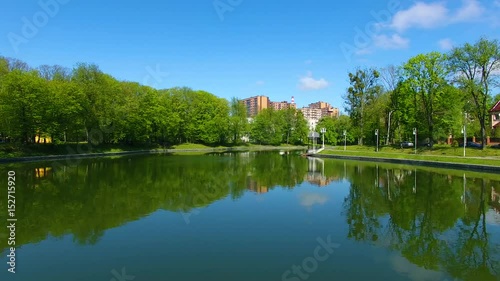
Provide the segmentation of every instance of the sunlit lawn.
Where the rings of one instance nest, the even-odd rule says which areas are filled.
[[[466,157],[463,157],[463,148],[459,147],[453,147],[445,145],[436,145],[432,148],[423,147],[417,149],[417,154],[415,154],[414,148],[407,148],[403,149],[395,147],[379,147],[379,151],[376,153],[376,147],[372,146],[347,146],[346,151],[344,151],[344,146],[328,147],[320,154],[328,154],[372,157],[402,159],[421,160],[459,163],[478,164],[500,166],[500,149],[495,149],[487,147],[483,150],[474,148],[466,148]]]
[[[276,146],[261,145],[245,144],[241,144],[230,147],[226,146],[210,146],[199,144],[186,143],[169,147],[163,147],[159,145],[134,145],[112,144],[89,145],[88,143],[70,143],[54,145],[56,144],[40,144],[22,145],[7,143],[0,143],[0,158],[6,158],[27,157],[36,156],[59,155],[81,154],[96,153],[112,153],[129,151],[169,149],[181,151],[204,151],[223,150],[231,148],[237,150],[263,150],[286,149],[296,149],[301,147],[288,145]]]

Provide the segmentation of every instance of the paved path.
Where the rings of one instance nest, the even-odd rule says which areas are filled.
[[[391,158],[376,157],[364,156],[346,155],[332,154],[315,154],[311,157],[324,158],[328,158],[350,160],[354,160],[376,162],[382,162],[399,164],[412,165],[433,167],[442,168],[456,169],[463,170],[471,170],[484,172],[499,173],[500,171],[500,166],[493,166],[487,165],[473,164],[449,162],[422,160],[413,159]]]
[[[446,155],[442,155],[416,154],[417,155],[416,156],[427,157],[435,157],[452,158],[473,159],[485,159],[500,160],[500,156],[465,156],[467,157],[460,156]],[[340,153],[366,153],[374,155],[378,153],[374,151],[368,151],[350,150],[346,150],[346,151],[338,149],[328,149],[326,150],[333,151]],[[388,155],[412,156],[415,156],[415,154],[412,153],[407,153],[387,152],[378,152],[380,153]]]

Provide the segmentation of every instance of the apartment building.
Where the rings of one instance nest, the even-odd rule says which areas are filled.
[[[311,130],[314,130],[320,119],[324,117],[339,117],[340,115],[339,109],[332,107],[329,103],[319,101],[315,103],[310,104],[306,107],[300,109],[308,123]]]
[[[271,102],[271,107],[275,109],[276,110],[283,110],[292,108],[296,108],[296,104],[294,103],[290,103],[286,101],[281,101],[283,102]]]
[[[314,130],[319,121],[322,117],[322,109],[316,108],[305,107],[300,109],[300,110],[303,114],[305,119],[307,120],[308,124],[310,130]]]
[[[307,107],[303,107],[305,108],[301,108],[300,110],[303,114],[306,119],[314,119],[318,120],[322,118],[322,110],[320,109],[313,108]]]
[[[240,101],[246,106],[247,110],[247,116],[249,117],[253,117],[257,115],[258,113],[264,109],[269,108],[271,107],[271,103],[270,99],[266,96],[254,96],[256,97],[251,97]]]
[[[257,96],[241,100],[242,103],[244,103],[247,109],[247,116],[251,118],[255,116],[264,109],[268,108],[272,108],[276,110],[283,110],[291,108],[296,108],[294,97],[293,96],[291,102],[284,101],[278,102],[273,102],[266,96]]]
[[[322,113],[322,117],[338,117],[340,116],[340,112],[338,108],[332,107],[329,103],[318,101],[320,102],[313,103],[308,106],[309,108],[320,109],[321,109]]]

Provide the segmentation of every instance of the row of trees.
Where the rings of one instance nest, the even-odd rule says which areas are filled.
[[[433,52],[415,56],[399,67],[391,66],[381,70],[373,69],[361,69],[349,74],[350,85],[345,96],[346,110],[349,115],[351,123],[356,125],[352,130],[359,144],[375,142],[374,130],[389,131],[389,140],[403,140],[412,138],[413,128],[417,128],[419,136],[425,137],[431,146],[434,141],[445,139],[450,135],[459,135],[463,126],[468,125],[470,133],[481,138],[484,147],[486,136],[496,134],[491,130],[489,111],[493,104],[500,99],[500,95],[492,97],[492,89],[499,86],[498,79],[500,72],[500,43],[496,40],[481,39],[473,45],[468,43],[454,49],[448,53]]]
[[[292,144],[302,144],[307,143],[307,136],[309,129],[308,124],[301,111],[292,108],[284,110],[275,110],[271,108],[262,110],[253,120],[251,124],[250,137],[253,142],[264,144],[271,144],[275,145],[283,143]]]
[[[256,117],[254,124],[248,124],[246,107],[236,98],[228,101],[205,91],[197,91],[187,88],[177,88],[158,90],[132,82],[120,81],[102,72],[96,65],[80,64],[71,70],[58,66],[43,65],[34,70],[25,63],[15,59],[0,58],[0,139],[26,143],[43,142],[45,137],[57,142],[74,142],[87,141],[94,144],[107,143],[150,143],[173,144],[183,143],[222,144],[239,143],[244,136],[248,136],[256,142],[264,144],[297,143],[305,142],[307,134],[306,120],[294,109],[277,112],[268,109]]]
[[[49,137],[56,141],[87,141],[95,144],[124,142],[131,143],[155,142],[168,143],[195,142],[209,144],[233,142],[237,141],[245,128],[246,120],[246,109],[235,99],[230,102],[203,91],[195,91],[188,88],[178,88],[158,90],[136,83],[119,81],[99,70],[96,65],[80,64],[72,71],[59,66],[42,66],[37,69],[32,69],[24,63],[12,59],[0,58],[0,134],[18,142],[31,143],[42,137]]]
[[[59,66],[44,65],[34,69],[19,60],[0,57],[0,139],[26,143],[41,142],[45,136],[56,142],[77,141],[87,141],[94,144],[105,143],[150,143],[175,144],[187,142],[211,145],[237,143],[247,136],[252,142],[263,144],[278,144],[285,143],[302,144],[307,142],[308,125],[302,114],[295,109],[280,111],[264,110],[249,124],[245,107],[236,97],[229,101],[204,91],[197,91],[187,88],[177,88],[158,90],[136,83],[117,80],[91,64],[79,64],[72,70]],[[417,128],[419,137],[426,138],[431,145],[434,141],[444,139],[450,135],[459,135],[463,125],[468,124],[468,132],[482,138],[483,146],[487,135],[495,135],[490,129],[488,110],[500,96],[492,97],[491,89],[497,87],[500,70],[500,44],[495,40],[480,39],[477,43],[463,45],[446,54],[435,52],[415,56],[399,67],[391,66],[381,70],[371,69],[361,69],[349,74],[350,85],[345,96],[347,116],[334,119],[328,118],[321,119],[316,129],[326,128],[325,143],[335,144],[343,140],[343,132],[347,131],[346,139],[350,144],[356,140],[360,144],[375,142],[374,130],[378,129],[383,137],[388,132],[386,141],[412,139],[413,128]]]

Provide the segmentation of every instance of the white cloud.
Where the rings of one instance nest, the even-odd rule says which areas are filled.
[[[401,49],[408,48],[410,40],[406,38],[404,38],[397,34],[393,34],[393,35],[389,37],[389,36],[383,34],[381,35],[376,35],[373,37],[374,43],[375,46],[379,48],[386,49]]]
[[[299,200],[300,200],[300,204],[305,207],[311,207],[315,205],[323,205],[328,201],[328,197],[324,195],[316,193],[304,193],[306,194],[301,194]]]
[[[455,11],[450,11],[446,6],[446,2],[436,2],[432,3],[418,2],[406,10],[402,10],[396,13],[389,27],[401,33],[412,28],[417,28],[430,29],[456,23],[466,22],[480,19],[485,13],[485,9],[481,5],[478,0],[462,0],[462,6]]]
[[[456,13],[451,20],[453,22],[464,22],[478,19],[484,14],[485,10],[477,0],[464,0],[463,2],[464,4]]]
[[[361,48],[356,50],[355,54],[360,56],[365,55],[372,54],[373,52],[374,51],[370,48]]]
[[[406,258],[396,255],[392,255],[394,256],[389,257],[389,261],[392,265],[393,269],[400,274],[407,277],[408,279],[418,281],[436,281],[445,280],[442,272],[432,270],[423,268],[425,267],[420,267],[410,262]]]
[[[317,90],[323,89],[328,87],[330,83],[323,78],[317,79],[313,78],[312,73],[309,71],[306,76],[301,77],[299,80],[299,88],[304,91]]]
[[[452,40],[448,38],[447,38],[440,40],[438,43],[440,47],[443,51],[447,51],[451,50],[454,46],[454,44]]]
[[[493,210],[489,210],[485,215],[485,219],[488,224],[497,226],[500,225],[500,214]]]
[[[443,3],[428,3],[418,2],[408,9],[400,11],[396,13],[390,26],[397,31],[402,32],[408,29],[413,27],[428,28],[432,28],[441,25],[448,16],[449,11],[448,10]]]

